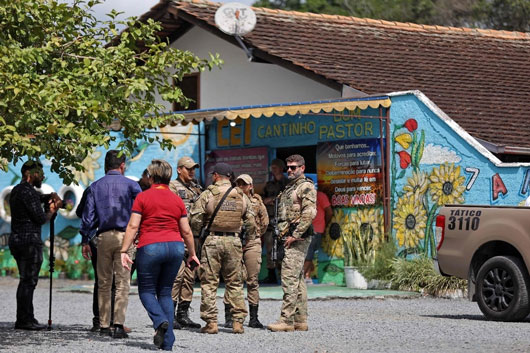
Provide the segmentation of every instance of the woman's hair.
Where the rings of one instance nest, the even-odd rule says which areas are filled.
[[[147,168],[149,176],[153,178],[153,182],[156,184],[169,184],[172,176],[172,168],[170,164],[164,160],[159,159],[155,159],[151,161],[151,164]]]

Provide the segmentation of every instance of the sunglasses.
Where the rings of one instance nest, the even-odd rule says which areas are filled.
[[[288,168],[286,169],[291,170],[295,170],[299,167],[301,166],[295,165],[291,165],[286,167]]]

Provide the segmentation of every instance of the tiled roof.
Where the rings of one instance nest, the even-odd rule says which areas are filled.
[[[461,126],[473,136],[500,146],[530,147],[530,33],[525,33],[422,25],[340,16],[293,12],[253,7],[258,20],[255,29],[243,38],[246,44],[270,57],[280,59],[284,64],[329,81],[348,85],[367,94],[375,94],[409,90],[420,90]],[[156,17],[164,23],[165,35],[174,37],[184,24],[182,18],[226,38],[215,26],[214,13],[221,4],[199,0],[175,2],[164,0],[143,17]]]

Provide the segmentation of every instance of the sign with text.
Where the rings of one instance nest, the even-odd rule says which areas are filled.
[[[253,179],[253,183],[257,192],[263,187],[267,180],[268,174],[268,147],[257,147],[255,148],[232,149],[226,150],[216,150],[211,152],[208,157],[209,158],[205,165],[205,173],[210,181],[210,173],[216,163],[223,162],[231,165],[235,176],[236,177],[241,174],[249,174]]]
[[[383,172],[381,162],[381,148],[379,139],[357,139],[342,141],[324,142],[317,144],[317,172],[319,189],[328,195],[333,207],[352,207],[364,205],[373,205],[382,203],[383,193]]]

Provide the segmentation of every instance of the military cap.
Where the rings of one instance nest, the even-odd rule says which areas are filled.
[[[177,167],[181,167],[183,166],[186,168],[198,168],[199,166],[199,164],[194,161],[191,157],[186,156],[181,158],[180,158],[178,162]]]
[[[216,173],[220,175],[222,175],[230,177],[233,173],[232,167],[229,164],[221,162],[222,163],[217,163],[214,167],[211,173],[211,174]]]
[[[237,180],[241,180],[245,183],[249,185],[253,184],[253,181],[251,176],[247,174],[240,174],[236,179],[236,183],[237,181]]]

